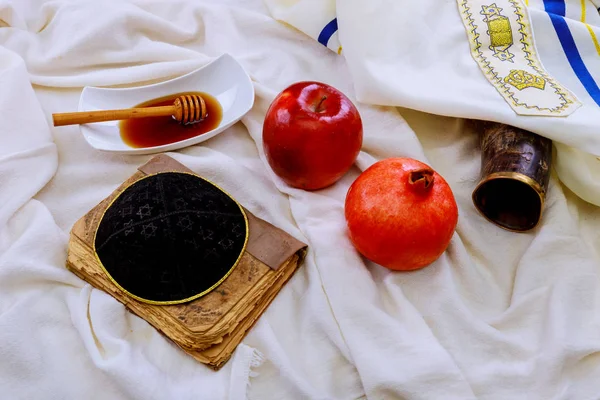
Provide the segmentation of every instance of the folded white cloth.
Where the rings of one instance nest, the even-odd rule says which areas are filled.
[[[342,49],[338,35],[338,29],[336,13],[336,4],[335,0],[306,0],[296,1],[264,0],[272,16],[279,21],[289,24],[333,51],[341,55]]]
[[[274,19],[261,1],[83,1],[1,0],[0,7],[0,93],[0,385],[2,398],[221,399],[504,399],[595,398],[600,391],[597,377],[600,372],[600,287],[598,261],[600,212],[561,187],[553,175],[543,224],[535,232],[519,235],[501,230],[484,220],[473,208],[470,196],[479,172],[475,132],[465,131],[461,120],[357,102],[363,119],[366,139],[356,167],[333,187],[313,193],[288,188],[270,171],[262,150],[261,131],[266,108],[281,89],[298,80],[315,79],[334,85],[356,101],[353,78],[344,57]],[[209,141],[169,154],[226,189],[252,212],[310,244],[306,262],[250,332],[230,362],[217,373],[192,360],[111,297],[84,284],[64,268],[68,232],[72,224],[152,156],[124,156],[97,152],[88,146],[75,126],[52,128],[51,113],[75,110],[83,85],[133,85],[181,74],[204,64],[225,51],[236,57],[253,77],[257,96],[254,108],[236,125]],[[343,211],[345,192],[358,173],[380,158],[405,155],[428,162],[446,178],[456,194],[460,215],[458,229],[447,252],[430,267],[411,273],[393,273],[363,259],[355,252],[346,235]]]

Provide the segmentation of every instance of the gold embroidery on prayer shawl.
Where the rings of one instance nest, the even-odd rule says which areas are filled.
[[[582,105],[573,94],[545,71],[539,59],[533,40],[533,34],[526,9],[519,0],[498,0],[490,4],[489,1],[473,0],[457,0],[461,17],[465,26],[473,58],[477,63],[487,79],[515,112],[520,115],[553,116],[567,116]]]

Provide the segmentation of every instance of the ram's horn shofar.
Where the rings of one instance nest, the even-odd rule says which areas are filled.
[[[503,124],[490,122],[477,122],[476,125],[481,135],[482,162],[481,167],[481,180],[473,192],[472,198],[475,206],[485,218],[503,228],[512,231],[522,232],[530,230],[537,226],[542,217],[550,173],[552,158],[552,144],[551,140],[526,130]]]

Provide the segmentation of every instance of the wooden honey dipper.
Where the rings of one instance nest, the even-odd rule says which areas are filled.
[[[200,122],[207,116],[207,108],[204,99],[200,96],[192,94],[193,95],[183,95],[176,98],[172,106],[145,107],[111,110],[58,113],[53,114],[53,120],[54,126],[59,126],[107,121],[138,118],[165,116],[171,115],[175,120],[184,125]]]

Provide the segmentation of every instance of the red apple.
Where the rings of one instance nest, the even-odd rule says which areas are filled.
[[[359,154],[362,144],[363,131],[361,117],[356,107],[342,92],[327,84],[309,81],[296,83],[283,90],[272,102],[266,114],[263,127],[263,146],[269,164],[275,173],[290,186],[307,190],[317,190],[331,185],[341,178],[351,167]]]

